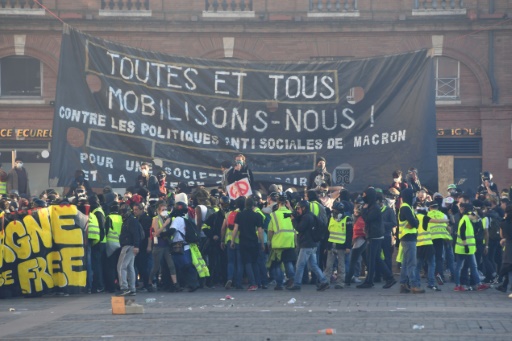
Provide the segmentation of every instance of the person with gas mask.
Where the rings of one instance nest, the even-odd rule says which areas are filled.
[[[13,190],[17,192],[19,196],[26,197],[30,197],[31,195],[29,183],[29,176],[27,170],[23,166],[23,161],[19,156],[15,160],[15,164],[13,168],[9,172],[7,176],[7,193],[13,193]]]
[[[118,296],[136,296],[136,275],[134,267],[134,260],[139,251],[139,247],[141,240],[142,228],[139,222],[132,213],[130,206],[126,204],[121,204],[119,211],[123,221],[119,238],[121,249],[117,265],[118,277],[121,291],[118,294]]]
[[[227,184],[229,185],[237,181],[247,178],[251,187],[254,185],[254,179],[252,171],[247,167],[245,155],[240,154],[235,157],[235,163],[233,167],[228,171],[227,176]]]
[[[345,259],[350,254],[352,235],[353,222],[352,217],[344,215],[345,207],[341,202],[336,202],[332,207],[332,213],[328,227],[328,244],[326,249],[327,255],[326,267],[324,271],[325,277],[329,279],[331,278],[335,261],[337,260],[337,275],[334,289],[340,289],[344,288],[345,276]]]
[[[308,189],[314,189],[318,187],[323,183],[325,183],[329,186],[333,185],[331,179],[331,174],[327,171],[326,166],[326,159],[323,157],[318,157],[315,170],[309,174],[308,179]]]
[[[71,183],[70,182],[68,193],[67,191],[66,197],[77,196],[79,195],[76,191],[78,187],[83,187],[85,190],[85,195],[89,195],[93,194],[92,188],[91,187],[89,183],[85,178],[85,172],[79,169],[75,171],[74,178]]]

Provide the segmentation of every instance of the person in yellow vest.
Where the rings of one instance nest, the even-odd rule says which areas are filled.
[[[427,263],[427,287],[435,291],[442,291],[436,286],[435,271],[435,252],[432,237],[432,228],[434,228],[435,224],[446,224],[449,220],[445,218],[435,219],[431,218],[428,214],[417,213],[417,217],[419,222],[417,240],[417,270],[416,272],[418,276],[425,262]],[[431,208],[437,208],[438,202],[432,201],[426,204]]]
[[[101,206],[98,196],[94,194],[88,197],[91,213],[90,211],[90,216],[94,216],[96,218],[97,226],[97,232],[99,232],[99,239],[91,245],[91,257],[93,274],[92,293],[102,293],[105,289],[103,271],[104,271],[103,267],[106,257],[106,245],[105,222],[105,214]]]
[[[454,258],[451,231],[451,226],[447,223],[431,223],[429,227],[431,232],[432,240],[434,246],[435,258],[435,263],[436,267],[435,272],[435,277],[438,285],[443,285],[445,281],[444,272],[444,264],[446,261],[446,266],[450,273],[452,278],[454,278]],[[450,222],[449,218],[445,213],[440,210],[443,204],[444,199],[442,195],[436,192],[433,196],[433,201],[429,207],[428,216],[434,219],[446,219]]]
[[[398,216],[399,228],[400,248],[399,253],[402,257],[401,262],[402,263],[400,275],[400,281],[401,285],[400,289],[400,293],[425,293],[425,289],[421,289],[418,273],[417,275],[417,230],[419,222],[412,208],[413,195],[413,191],[411,188],[407,188],[401,191],[402,203],[400,207]]]
[[[332,215],[329,222],[328,229],[328,237],[327,258],[326,267],[323,274],[329,279],[331,278],[333,271],[333,266],[336,259],[338,263],[337,268],[337,275],[334,289],[341,289],[344,287],[345,275],[345,259],[350,252],[351,247],[353,222],[351,216],[344,216],[345,208],[341,202],[335,202],[332,207]]]
[[[7,172],[6,172],[2,169],[2,165],[0,162],[0,196],[8,193],[7,190]]]
[[[461,218],[459,222],[456,242],[455,247],[455,252],[457,259],[455,271],[455,286],[454,291],[466,291],[465,287],[460,284],[461,271],[465,262],[469,263],[470,270],[473,281],[476,285],[477,290],[481,291],[489,288],[489,285],[481,283],[477,267],[475,255],[476,249],[476,242],[474,233],[473,222],[479,219],[477,215],[473,211],[473,205],[468,203],[461,203],[459,207],[461,214]]]
[[[106,239],[107,241],[107,257],[105,265],[106,269],[105,274],[105,290],[113,294],[116,291],[117,265],[121,249],[120,247],[119,236],[121,232],[122,224],[122,217],[119,213],[119,202],[115,202],[110,205],[110,213],[106,218],[105,226],[107,233]]]
[[[270,221],[268,227],[268,247],[270,251],[267,262],[267,266],[276,282],[275,290],[283,290],[283,273],[280,266],[283,264],[288,279],[287,284],[289,286],[293,285],[293,279],[295,275],[294,264],[297,258],[295,251],[295,232],[292,221],[292,212],[290,208],[285,195],[278,195],[277,202],[277,209],[270,213]]]

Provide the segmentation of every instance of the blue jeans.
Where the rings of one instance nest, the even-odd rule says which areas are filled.
[[[272,276],[276,282],[276,287],[282,287],[283,285],[284,279],[284,275],[281,268],[281,263],[283,263],[285,269],[286,275],[288,279],[291,279],[295,277],[295,271],[293,262],[278,262],[274,261],[271,265],[270,271],[272,275]]]
[[[172,255],[172,257],[176,270],[179,281],[181,282],[183,281],[184,286],[191,288],[197,288],[199,285],[198,280],[198,276],[197,271],[192,262],[191,251],[186,249],[183,254],[176,254]],[[180,280],[179,278],[183,278]]]
[[[429,255],[426,255],[417,259],[417,269],[416,267],[417,282],[420,282],[420,278],[419,275],[421,270],[424,263],[425,262],[427,262],[427,282],[429,286],[433,286],[436,284],[435,277],[435,266],[436,268],[435,252],[433,252]]]
[[[455,272],[455,285],[458,286],[461,284],[461,272],[463,265],[467,262],[471,272],[471,283],[478,285],[480,284],[480,280],[477,267],[475,255],[467,255],[457,254],[457,260]]]
[[[133,251],[134,247],[129,245],[122,247],[118,261],[117,268],[118,276],[121,290],[129,290],[135,293],[136,289],[136,276],[134,266],[135,255]]]
[[[345,284],[350,285],[351,283],[352,278],[356,273],[356,277],[359,277],[360,269],[357,265],[361,256],[366,249],[367,245],[367,244],[366,240],[359,248],[352,248],[351,251],[349,258],[349,263],[348,272],[346,273],[345,280]]]
[[[416,245],[417,241],[406,241],[400,240],[400,248],[402,248],[402,259],[400,277],[400,284],[407,284],[409,280],[411,287],[420,287],[419,277],[417,274],[417,258],[416,253],[417,249]]]
[[[256,279],[258,285],[267,285],[268,283],[268,278],[266,265],[267,259],[267,255],[265,250],[259,250],[258,258],[257,262],[258,270],[255,275]]]
[[[313,248],[301,248],[298,257],[296,264],[296,270],[294,280],[295,286],[300,286],[306,264],[308,264],[310,270],[315,273],[315,274],[321,283],[327,283],[328,281],[322,272],[317,263],[316,251],[317,247]]]
[[[228,261],[227,268],[227,279],[234,281],[236,287],[241,287],[241,284],[243,272],[243,266],[240,253],[240,249],[239,244],[235,244],[235,248],[233,250],[228,243],[226,246],[227,252]]]
[[[86,264],[87,274],[86,289],[91,290],[92,290],[93,276],[92,261],[91,252],[92,254],[91,248],[90,241],[87,245],[86,254],[87,263]]]

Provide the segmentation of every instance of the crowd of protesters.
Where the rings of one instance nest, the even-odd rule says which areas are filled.
[[[302,285],[316,285],[318,291],[351,287],[370,289],[379,283],[387,290],[399,282],[399,293],[420,293],[441,291],[444,283],[454,283],[454,291],[486,290],[491,286],[506,293],[512,271],[512,209],[509,190],[499,191],[489,172],[482,173],[482,183],[472,198],[453,184],[448,186],[445,193],[432,193],[422,186],[416,168],[410,168],[404,177],[400,170],[393,172],[391,185],[387,188],[366,187],[354,193],[341,186],[333,187],[324,157],[318,160],[317,167],[309,176],[307,188],[285,187],[279,183],[266,188],[256,188],[253,176],[242,155],[237,155],[233,165],[228,161],[222,163],[223,179],[219,188],[208,189],[201,186],[190,188],[184,183],[170,189],[164,170],[152,169],[150,164],[142,163],[134,185],[127,188],[123,196],[114,193],[110,186],[104,187],[101,194],[94,193],[80,169],[76,171],[75,178],[62,198],[55,190],[47,190],[36,198],[28,198],[12,192],[1,199],[0,208],[6,227],[9,220],[18,219],[32,210],[56,203],[71,203],[88,216],[87,239],[87,280],[86,293],[114,292],[123,296],[149,291],[192,292],[202,288],[224,288],[228,290],[301,290]],[[232,199],[226,194],[226,186],[243,178],[250,182],[253,194]],[[394,269],[401,273],[395,278]]]

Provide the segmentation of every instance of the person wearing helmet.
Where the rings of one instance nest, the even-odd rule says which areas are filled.
[[[478,199],[478,195],[480,194],[493,195],[499,196],[499,193],[497,185],[492,181],[493,177],[492,173],[488,172],[489,171],[485,171],[481,173],[481,178],[482,182],[480,186],[479,187],[478,186],[476,199]]]
[[[323,274],[329,279],[331,278],[333,271],[333,265],[337,259],[337,274],[334,289],[341,289],[344,287],[345,275],[345,259],[350,252],[351,246],[353,222],[351,216],[344,216],[345,208],[341,202],[335,202],[332,207],[332,213],[328,227],[328,245],[326,249],[327,257],[326,267]]]
[[[267,196],[267,203],[266,207],[263,208],[262,211],[265,214],[269,214],[273,212],[274,210],[278,208],[277,203],[279,195],[279,192],[273,191]]]
[[[182,277],[184,283],[188,288],[188,292],[195,292],[199,287],[197,272],[192,261],[192,255],[190,249],[190,245],[185,241],[186,227],[185,219],[188,212],[188,205],[184,202],[176,202],[173,213],[177,216],[172,222],[170,228],[170,232],[173,237],[171,245],[179,242],[183,243],[183,253],[176,253],[172,254],[178,276],[178,278]]]

